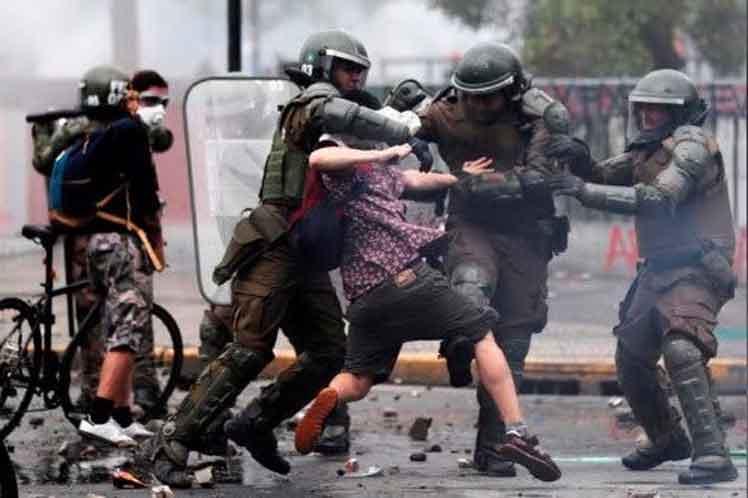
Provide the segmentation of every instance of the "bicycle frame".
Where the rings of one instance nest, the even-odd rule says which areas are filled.
[[[76,319],[74,301],[73,297],[75,293],[89,286],[90,280],[83,280],[67,284],[58,288],[54,288],[53,253],[53,247],[43,246],[45,251],[45,280],[43,284],[43,293],[36,302],[32,304],[37,325],[42,328],[42,361],[39,381],[37,389],[42,395],[47,408],[56,408],[60,403],[60,397],[57,391],[59,387],[57,375],[58,371],[58,365],[52,358],[52,326],[55,322],[55,316],[53,312],[53,299],[63,295],[67,296],[68,320],[68,327],[71,340],[78,334],[86,332],[93,318],[98,312],[102,304],[102,299],[98,300],[85,317],[76,330],[75,323]],[[68,266],[66,263],[66,279],[70,275]]]

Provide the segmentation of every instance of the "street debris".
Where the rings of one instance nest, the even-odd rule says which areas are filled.
[[[457,460],[458,468],[463,469],[472,468],[473,464],[473,463],[470,459],[466,458],[460,458]]]
[[[433,444],[425,449],[426,454],[427,453],[439,453],[443,451],[441,446],[438,444]]]
[[[345,473],[344,477],[349,478],[363,478],[381,476],[384,474],[381,468],[377,466],[369,466],[366,471],[360,472]]]
[[[148,487],[148,485],[142,481],[131,472],[129,470],[121,468],[116,468],[112,473],[112,483],[116,489],[143,489]]]
[[[346,461],[345,466],[345,470],[347,473],[351,473],[358,472],[359,470],[359,464],[357,459],[355,458],[350,458]]]
[[[392,408],[385,408],[383,411],[383,417],[388,418],[394,418],[398,416],[398,412]]]
[[[428,436],[429,429],[432,423],[432,418],[428,417],[417,417],[409,430],[409,435],[412,440],[419,441],[423,441],[427,440]]]
[[[624,399],[620,397],[613,397],[608,400],[608,406],[612,408],[616,408],[622,405],[624,401]]]
[[[627,498],[660,498],[659,492],[655,491],[642,491],[629,490],[627,493]]]
[[[174,498],[174,493],[168,485],[159,485],[151,488],[151,498]]]
[[[211,488],[215,486],[215,482],[212,465],[198,470],[194,471],[195,483],[204,488]]]
[[[422,452],[415,452],[410,455],[410,461],[417,462],[424,462],[428,459],[427,458],[426,454]]]

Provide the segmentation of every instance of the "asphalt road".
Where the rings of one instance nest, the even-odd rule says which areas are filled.
[[[427,388],[421,386],[383,385],[375,388],[366,400],[350,405],[353,421],[353,440],[351,456],[357,459],[362,470],[377,465],[383,472],[379,477],[337,476],[347,457],[298,456],[293,450],[293,434],[285,425],[278,430],[281,451],[289,457],[293,468],[289,476],[279,476],[259,466],[244,452],[230,461],[228,467],[213,466],[218,481],[237,481],[242,484],[220,482],[212,489],[175,490],[176,496],[227,497],[418,497],[627,498],[641,497],[677,498],[746,497],[746,401],[744,397],[723,397],[724,410],[736,418],[729,432],[729,439],[740,474],[738,481],[710,487],[685,487],[677,484],[676,472],[687,467],[688,462],[669,463],[649,472],[625,471],[618,459],[632,447],[641,431],[627,420],[625,407],[611,408],[607,398],[583,396],[555,397],[525,396],[521,398],[527,422],[562,468],[564,476],[556,483],[544,483],[534,479],[522,468],[516,478],[493,478],[480,475],[471,469],[459,468],[458,460],[471,457],[477,408],[473,389]],[[148,497],[151,490],[119,490],[114,488],[109,477],[110,470],[129,456],[126,451],[109,449],[80,439],[58,411],[30,414],[6,442],[13,447],[12,457],[17,465],[22,497],[81,497],[89,493],[107,497]],[[416,417],[431,417],[433,421],[426,441],[413,441],[407,433]],[[410,462],[410,454],[430,448],[439,444],[441,452],[426,452],[427,461]],[[241,405],[259,391],[254,383],[239,400]],[[67,458],[57,453],[65,443]]]

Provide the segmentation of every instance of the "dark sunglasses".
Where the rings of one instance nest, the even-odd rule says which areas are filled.
[[[153,95],[146,95],[144,96],[140,96],[139,101],[142,106],[147,107],[151,107],[159,105],[163,105],[166,108],[169,102],[169,97],[164,97]]]

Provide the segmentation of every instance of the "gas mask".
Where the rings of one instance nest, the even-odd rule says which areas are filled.
[[[149,140],[152,150],[157,153],[164,152],[170,148],[173,142],[173,133],[165,125],[166,109],[163,103],[145,106],[141,104],[138,109],[137,113],[148,128]],[[145,95],[141,94],[141,100]]]

